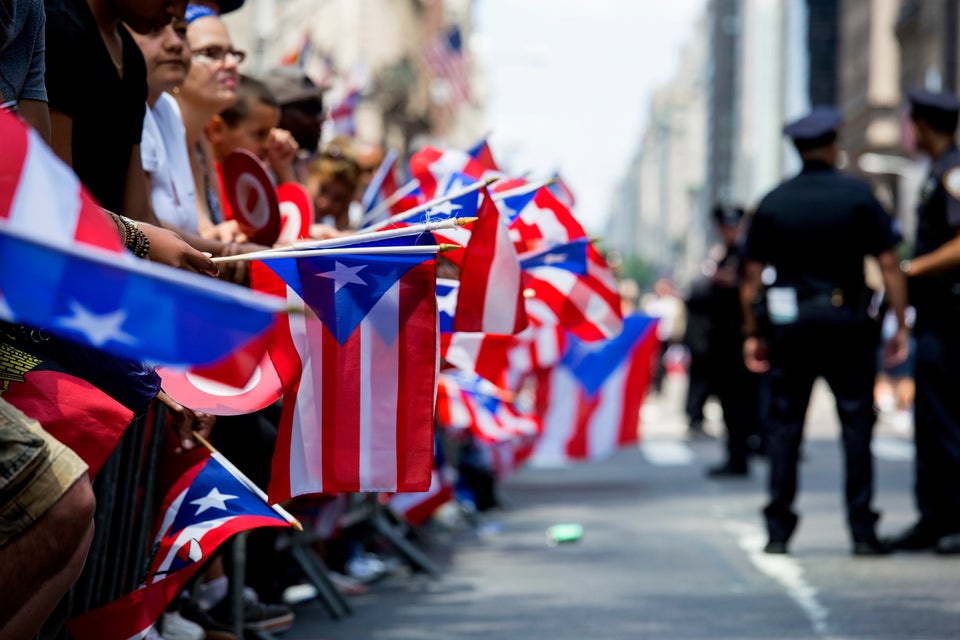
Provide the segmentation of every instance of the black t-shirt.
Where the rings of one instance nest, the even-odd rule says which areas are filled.
[[[806,166],[800,174],[777,187],[762,200],[752,221],[746,240],[745,258],[774,265],[777,272],[776,285],[794,287],[800,299],[830,292],[837,288],[854,295],[865,289],[863,258],[867,255],[875,256],[895,247],[899,240],[891,218],[873,195],[867,183],[841,173],[825,164],[815,164]]]
[[[119,27],[123,47],[123,76],[121,80],[99,32],[93,16],[85,0],[46,0],[46,82],[50,107],[72,118],[72,162],[74,170],[99,203],[106,208],[121,213],[131,213],[121,211],[124,185],[133,147],[140,142],[147,95],[146,67],[143,57],[136,43],[124,27]]]

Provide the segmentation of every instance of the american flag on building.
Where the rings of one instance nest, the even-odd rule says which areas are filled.
[[[470,100],[470,89],[466,63],[463,50],[461,33],[458,26],[452,25],[429,45],[424,53],[425,63],[435,78],[445,80],[449,86],[449,94],[448,103],[452,108]]]

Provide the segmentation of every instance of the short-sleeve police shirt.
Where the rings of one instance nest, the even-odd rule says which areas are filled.
[[[867,183],[843,174],[826,164],[810,163],[796,176],[780,185],[763,198],[756,212],[747,235],[744,258],[775,266],[777,274],[777,285],[795,287],[800,298],[829,292],[833,289],[855,292],[865,287],[863,261],[866,255],[876,256],[895,247],[899,240],[891,218],[876,199]]]
[[[955,237],[960,229],[960,151],[956,146],[952,146],[933,163],[921,192],[918,214],[915,255],[919,256],[932,252]],[[949,299],[960,297],[960,269],[953,269],[944,273],[922,278],[911,279],[910,286],[911,302],[918,308],[918,316],[924,315],[926,308],[935,313],[938,305],[942,305]]]

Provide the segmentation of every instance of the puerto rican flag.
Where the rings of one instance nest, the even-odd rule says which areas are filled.
[[[541,187],[513,219],[509,226],[512,237],[517,246],[517,251],[521,254],[542,249],[553,245],[566,243],[587,237],[586,231],[570,210],[554,197],[548,189]]]
[[[541,429],[539,421],[532,415],[522,413],[513,403],[513,394],[476,375],[459,372],[457,373],[440,373],[438,393],[437,414],[440,423],[446,428],[453,430],[468,430],[483,441],[496,443],[538,436]]]
[[[558,172],[554,172],[552,184],[548,187],[551,193],[566,207],[572,210],[576,203],[576,199],[573,193]]]
[[[342,135],[353,138],[356,134],[356,112],[362,98],[360,91],[355,88],[351,88],[338,104],[331,109],[330,116],[334,131],[334,135]]]
[[[71,169],[61,161],[33,130],[29,129],[11,114],[0,109],[0,136],[4,141],[4,151],[0,156],[0,219],[7,223],[6,228],[45,240],[47,244],[72,246],[77,243],[99,248],[114,253],[125,253],[115,224],[102,212]]]
[[[456,280],[438,279],[436,285],[436,292],[438,303],[440,338],[440,353],[442,362],[464,371],[476,373],[482,377],[495,382],[500,380],[507,367],[507,353],[513,342],[513,336],[472,332],[459,332],[454,330],[460,282]]]
[[[397,493],[390,496],[389,503],[390,507],[401,515],[410,525],[419,526],[426,524],[435,512],[442,506],[454,498],[453,484],[444,478],[443,470],[434,468],[431,474],[431,482],[428,490],[424,492],[415,492]]]
[[[525,379],[533,373],[551,368],[559,362],[566,346],[567,334],[557,321],[556,314],[543,301],[530,297],[526,302],[526,309],[530,323],[526,329],[515,336],[507,352],[507,368],[505,373],[504,386],[510,389],[519,389]]]
[[[410,159],[410,168],[412,176],[418,181],[425,196],[430,199],[459,187],[491,177],[499,177],[499,172],[490,170],[468,153],[460,150],[448,149],[443,150],[430,146],[426,146],[412,155]]]
[[[490,145],[486,136],[485,136],[467,150],[467,153],[473,158],[479,162],[482,166],[491,171],[500,172],[500,169],[494,158]]]
[[[608,456],[620,448],[637,444],[639,437],[639,411],[653,371],[653,362],[658,346],[655,331],[656,319],[638,314],[629,316],[624,321],[623,330],[616,338],[602,342],[586,343],[570,336],[567,350],[558,366],[538,374],[537,395],[537,414],[543,418],[543,432],[536,444],[533,458],[540,462],[556,463],[574,460],[599,459]]]
[[[435,254],[364,255],[360,248],[355,255],[275,259],[253,264],[252,277],[255,288],[282,296],[298,312],[289,314],[284,328],[270,346],[270,354],[285,385],[284,403],[270,486],[270,499],[280,501],[303,494],[378,491],[426,491],[429,487],[433,453],[433,411],[438,360],[436,278]]]
[[[395,167],[398,155],[394,149],[389,149],[370,181],[362,196],[361,201],[364,214],[368,214],[376,207],[397,191],[397,183],[395,171]]]
[[[75,175],[40,139],[13,116],[0,111],[0,134],[6,143],[0,158],[0,319],[42,327],[70,339],[127,359],[177,364],[214,363],[268,329],[282,305],[235,285],[138,259],[123,250],[116,227],[81,186]]]
[[[140,588],[121,598],[84,614],[68,622],[70,633],[78,640],[120,640],[145,637],[149,629],[196,572],[210,559],[221,544],[239,532],[262,527],[286,527],[291,525],[270,507],[242,480],[235,476],[216,458],[204,453],[203,459],[182,475],[169,489],[161,507],[159,521],[145,578]]]
[[[583,340],[601,340],[613,337],[620,332],[622,325],[621,301],[616,288],[616,282],[605,261],[584,237],[565,244],[554,245],[548,249],[521,256],[521,266],[524,272],[527,295],[535,297],[543,302],[554,312],[558,324]]]
[[[469,239],[460,266],[460,292],[454,324],[454,330],[499,334],[515,334],[527,326],[527,320],[524,304],[521,269],[517,255],[506,228],[489,194],[483,188],[482,192],[483,202],[477,214],[478,218],[472,225]]]

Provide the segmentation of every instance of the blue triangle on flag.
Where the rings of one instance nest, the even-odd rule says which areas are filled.
[[[344,344],[371,310],[408,270],[431,256],[426,254],[381,256],[383,255],[350,255],[273,259],[264,262],[294,290],[314,312],[328,330],[340,344]]]
[[[537,192],[531,191],[529,192],[507,197],[499,201],[500,209],[504,218],[505,222],[508,226],[518,218],[522,212],[534,198]]]
[[[261,515],[269,517],[279,517],[266,503],[253,493],[214,459],[210,458],[191,484],[182,501],[171,529],[173,535],[189,526],[230,516],[251,515]]]
[[[562,269],[580,275],[585,275],[587,271],[587,251],[588,241],[585,237],[568,243],[556,245],[546,250],[524,255],[520,257],[521,270],[528,270],[539,267],[550,267]]]
[[[570,340],[568,348],[562,360],[562,365],[572,371],[589,395],[594,395],[603,385],[611,374],[626,360],[630,357],[640,340],[650,336],[645,336],[655,325],[655,321],[652,317],[635,314],[624,318],[622,332],[615,337],[606,341],[585,342],[567,334]]]

